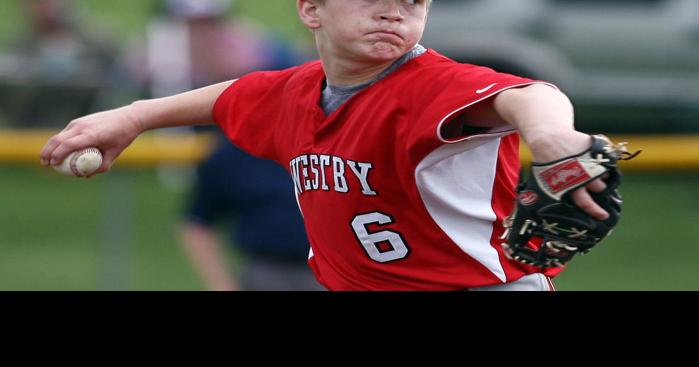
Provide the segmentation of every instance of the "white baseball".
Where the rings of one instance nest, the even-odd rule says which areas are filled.
[[[73,152],[67,156],[61,164],[53,167],[54,169],[62,174],[69,176],[84,177],[93,173],[102,165],[103,157],[99,149],[91,147]]]

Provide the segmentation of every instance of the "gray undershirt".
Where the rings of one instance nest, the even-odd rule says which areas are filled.
[[[326,84],[322,92],[321,101],[321,106],[327,116],[337,110],[340,106],[357,93],[381,80],[409,61],[425,53],[426,49],[418,43],[413,49],[398,59],[385,70],[369,81],[355,86],[335,86]]]

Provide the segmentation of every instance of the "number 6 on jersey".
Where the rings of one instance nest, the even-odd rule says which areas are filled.
[[[406,257],[410,251],[403,239],[400,233],[390,230],[386,230],[370,233],[366,227],[371,224],[385,225],[394,223],[394,220],[388,215],[378,212],[372,212],[372,213],[356,215],[351,224],[357,238],[371,259],[380,263],[384,263],[402,259]],[[386,248],[388,244],[390,244],[390,249]]]

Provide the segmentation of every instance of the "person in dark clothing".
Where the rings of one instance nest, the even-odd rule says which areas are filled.
[[[197,271],[210,290],[322,290],[306,263],[309,247],[302,220],[292,188],[292,183],[287,172],[273,162],[253,157],[241,151],[221,137],[215,150],[197,169],[196,181],[188,199],[185,219],[179,230],[182,242]],[[232,251],[219,239],[217,227],[222,222],[229,233],[230,243],[236,250]],[[241,260],[232,262],[240,267],[229,266],[225,260],[229,252],[241,255]]]

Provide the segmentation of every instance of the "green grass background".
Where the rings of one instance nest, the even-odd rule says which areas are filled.
[[[2,210],[0,219],[0,290],[93,290],[98,289],[171,290],[202,289],[192,272],[175,238],[175,225],[181,212],[181,191],[171,189],[158,180],[154,170],[128,171],[115,170],[112,174],[85,180],[78,180],[57,175],[51,170],[44,170],[38,167],[1,167],[0,172],[0,200]],[[117,242],[115,250],[105,251],[109,228],[123,229],[129,233],[122,244]],[[109,214],[114,206],[121,207],[123,211],[114,221],[115,215]],[[110,273],[108,263],[116,261],[120,268]],[[113,186],[122,185],[121,192],[114,193]]]
[[[68,290],[123,289],[143,290],[202,289],[201,284],[192,272],[175,239],[174,228],[179,216],[182,192],[163,186],[158,180],[154,170],[130,171],[86,181],[69,180],[29,167],[0,166],[0,290]],[[140,40],[149,17],[153,16],[158,0],[73,0],[78,5],[76,14],[82,25],[126,45]],[[292,42],[307,46],[311,39],[295,15],[295,2],[287,0],[235,0],[231,14],[238,12]],[[122,240],[129,245],[116,247],[105,243],[108,217],[115,216],[109,208],[119,199],[110,198],[114,186],[127,179],[131,180],[127,211],[130,216],[114,227],[127,229],[131,236]],[[27,31],[28,25],[23,13],[23,0],[0,0],[0,48]]]
[[[203,288],[191,269],[174,235],[183,199],[183,192],[162,183],[152,169],[129,171],[118,170],[87,180],[62,177],[39,167],[0,167],[0,290],[87,290],[110,289],[149,290],[198,290]],[[623,190],[626,211],[616,232],[588,255],[576,258],[555,282],[559,290],[699,290],[699,229],[696,210],[699,175],[628,175]],[[114,204],[127,207],[113,225],[131,232],[130,238],[117,248],[122,266],[115,274],[105,270],[105,236],[108,226],[109,210]],[[122,187],[123,193],[115,196],[111,188]]]

